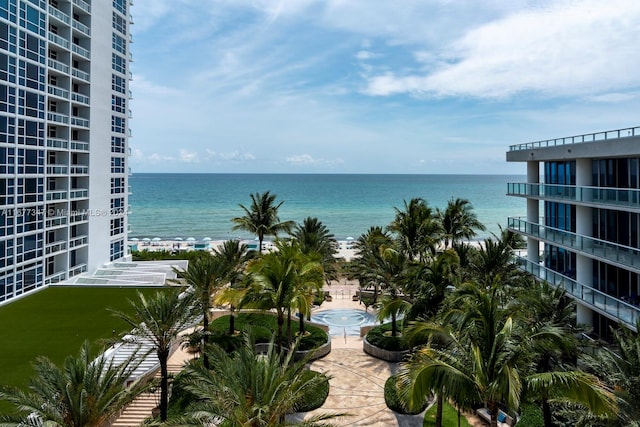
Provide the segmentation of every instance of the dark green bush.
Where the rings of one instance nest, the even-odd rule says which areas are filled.
[[[397,380],[397,376],[393,375],[386,380],[384,388],[384,394],[385,402],[388,408],[398,413],[403,414],[415,415],[420,413],[425,410],[428,404],[428,400],[426,400],[419,410],[415,411],[409,411],[401,401],[398,395]]]
[[[523,404],[521,407],[521,416],[518,422],[518,426],[527,427],[544,427],[544,422],[543,415],[541,410],[538,406],[528,403],[530,404]]]
[[[409,345],[404,337],[400,336],[393,337],[385,335],[385,332],[391,332],[391,323],[379,325],[369,331],[366,337],[367,341],[372,345],[389,351],[403,351],[409,349]],[[398,328],[400,332],[402,328]]]
[[[240,313],[236,315],[235,324],[235,329],[239,331],[246,331],[249,327],[253,329],[255,337],[256,343],[268,343],[274,337],[277,332],[277,319],[274,315],[262,313]],[[242,344],[244,339],[241,334],[236,336],[231,336],[228,334],[229,322],[229,314],[214,320],[210,324],[209,330],[211,334],[210,342],[219,344],[228,351],[232,351]],[[299,350],[305,351],[320,347],[328,341],[328,334],[322,329],[305,323],[305,330],[307,333],[301,340]],[[293,338],[299,331],[299,326],[298,319],[294,318],[291,323]],[[287,336],[286,318],[283,328],[283,335]]]
[[[322,373],[315,371],[309,370],[305,372],[306,377],[320,376],[323,377],[323,381],[318,384],[316,388],[309,390],[307,394],[301,403],[297,408],[297,412],[307,412],[321,407],[327,399],[329,392],[329,380],[327,376]]]

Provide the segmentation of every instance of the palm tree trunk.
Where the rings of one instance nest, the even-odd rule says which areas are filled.
[[[300,314],[299,325],[299,333],[301,337],[304,336],[305,331],[304,322],[304,317],[301,312]]]
[[[287,311],[287,346],[291,343],[292,339],[292,332],[291,323],[292,325],[291,318],[291,308],[288,308]]]
[[[210,367],[209,360],[206,349],[208,342],[208,330],[209,324],[208,315],[208,308],[203,310],[203,333],[201,341],[201,350],[203,357],[203,364],[207,371]]]
[[[161,375],[160,388],[161,395],[160,396],[160,418],[161,422],[167,421],[168,397],[168,368],[167,366],[169,354],[169,349],[157,350],[157,354],[160,365],[160,371]]]
[[[392,321],[392,337],[396,337],[397,335],[397,326],[396,315],[394,311],[391,315]]]
[[[284,313],[279,310],[277,316],[278,331],[277,338],[278,351],[281,352],[281,348],[283,340],[283,331],[284,317]]]
[[[498,412],[499,410],[498,403],[494,401],[489,401],[487,405],[489,411],[490,417],[490,426],[493,427],[497,427],[497,422]]]
[[[235,315],[234,310],[235,312],[235,308],[232,304],[230,307],[229,332],[229,335],[233,335],[235,331]]]
[[[436,397],[436,410],[435,427],[442,427],[443,415],[443,397],[442,393],[438,393]]]
[[[542,408],[544,424],[545,427],[552,427],[553,425],[551,408],[550,406],[547,398],[543,398],[542,401]]]

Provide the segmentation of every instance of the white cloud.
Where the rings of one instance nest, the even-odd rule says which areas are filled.
[[[186,163],[198,163],[199,161],[198,153],[182,149],[181,149],[179,153],[179,158],[181,162]]]
[[[221,153],[217,154],[222,160],[229,161],[249,161],[257,159],[253,154],[249,153],[236,151],[231,151],[233,152]]]
[[[324,166],[333,167],[338,166],[344,164],[344,159],[338,158],[332,160],[328,160],[321,158],[315,158],[308,154],[299,154],[286,157],[286,162],[292,165],[299,166]]]
[[[496,98],[531,92],[549,96],[570,96],[591,94],[640,85],[640,73],[629,72],[640,67],[640,58],[637,54],[637,42],[640,38],[640,2],[633,0],[613,0],[605,3],[596,0],[577,2],[558,1],[553,7],[524,10],[469,30],[465,36],[445,46],[439,53],[440,60],[447,62],[435,69],[427,68],[419,73],[402,74],[398,71],[372,76],[364,93],[372,95],[389,95],[403,93],[440,96],[470,96]],[[416,57],[422,60],[430,57],[421,53]]]

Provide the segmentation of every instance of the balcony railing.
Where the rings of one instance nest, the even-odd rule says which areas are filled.
[[[68,116],[60,114],[49,112],[47,114],[47,120],[62,124],[68,124],[69,119]]]
[[[64,281],[66,278],[66,274],[63,270],[63,272],[59,272],[45,278],[45,285],[57,283]]]
[[[47,218],[45,222],[47,228],[55,228],[53,227],[63,226],[67,224],[67,217],[65,216],[57,216],[59,217]]]
[[[68,147],[68,143],[67,141],[63,139],[53,138],[47,138],[46,142],[47,148],[52,148],[67,149]]]
[[[70,147],[72,150],[81,151],[88,151],[89,149],[89,143],[85,142],[77,141],[71,141]]]
[[[65,241],[57,241],[47,244],[45,247],[45,254],[48,255],[55,253],[60,252],[65,250],[67,246]]]
[[[590,237],[543,225],[534,223],[518,218],[509,217],[508,220],[508,228],[514,231],[531,236],[550,243],[559,246],[578,252],[590,257],[636,270],[640,273],[640,249],[625,246]]]
[[[74,224],[80,222],[84,222],[88,220],[88,215],[84,213],[78,213],[71,215],[69,218],[70,223]]]
[[[67,191],[63,190],[56,190],[52,191],[47,191],[46,194],[46,200],[49,201],[59,200],[63,200],[67,199]]]
[[[76,68],[72,68],[72,76],[76,77],[85,81],[90,81],[90,74],[84,71],[80,70]]]
[[[68,170],[68,166],[64,165],[58,165],[52,164],[54,165],[48,165],[46,168],[46,173],[50,175],[62,175],[67,174]]]
[[[606,188],[601,187],[558,185],[535,183],[508,183],[508,187],[507,194],[513,196],[533,197],[537,198],[562,200],[579,203],[616,206],[636,209],[640,209],[640,189],[634,189]]]
[[[90,59],[90,52],[89,50],[75,44],[71,44],[71,50],[75,53],[88,60]]]
[[[640,127],[633,127],[621,129],[574,136],[538,141],[520,144],[512,145],[509,148],[510,151],[514,151],[549,147],[565,145],[599,141],[611,139],[618,139],[627,137],[638,136],[640,135]]]
[[[88,196],[88,189],[75,189],[70,191],[70,199],[87,198]]]
[[[630,304],[591,287],[579,283],[575,280],[552,270],[544,266],[530,261],[524,258],[517,258],[522,269],[532,274],[540,280],[544,280],[558,287],[565,289],[568,294],[605,314],[626,324],[626,326],[634,330],[636,329],[636,322],[640,317],[640,307]]]
[[[49,33],[48,37],[49,41],[50,41],[66,49],[69,49],[69,45],[70,45],[69,41],[65,39],[64,38],[52,33]]]
[[[88,174],[89,171],[88,166],[82,165],[72,165],[70,168],[71,175],[72,174]]]
[[[91,10],[90,5],[82,0],[73,0],[73,4],[77,6],[81,9],[87,13],[91,13]]]
[[[73,277],[79,274],[83,273],[87,271],[87,267],[86,264],[80,264],[76,266],[75,266],[69,270],[69,277]]]
[[[70,17],[66,14],[58,9],[50,5],[49,4],[48,10],[49,14],[55,17],[62,22],[68,25],[70,24]]]
[[[48,58],[48,66],[57,70],[63,73],[68,74],[69,72],[69,66],[59,61],[55,60],[51,58]]]
[[[79,246],[87,244],[87,236],[81,236],[74,238],[69,241],[69,247],[70,249]]]
[[[87,105],[89,105],[90,101],[89,97],[72,91],[71,96],[71,100],[75,102]]]
[[[76,20],[72,20],[72,27],[76,29],[80,32],[89,37],[91,36],[90,28]]]
[[[57,96],[61,98],[68,99],[69,99],[69,91],[64,89],[49,85],[47,89],[49,94]]]
[[[75,117],[71,117],[70,122],[71,125],[85,127],[89,127],[89,120],[84,118],[73,116]]]

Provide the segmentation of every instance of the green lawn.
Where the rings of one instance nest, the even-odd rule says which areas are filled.
[[[443,427],[458,427],[458,417],[457,410],[447,402],[445,400],[443,408],[443,421],[442,423]],[[425,414],[423,426],[426,427],[431,427],[435,425],[435,418],[436,408],[434,404],[432,407],[427,410]],[[460,427],[470,427],[470,425],[464,416],[461,413],[460,422]]]
[[[106,308],[110,307],[119,310],[128,311],[128,299],[135,299],[137,289],[113,288],[99,288],[56,287],[49,288],[19,300],[0,307],[0,385],[25,386],[32,373],[31,362],[39,355],[45,355],[56,363],[61,363],[68,354],[77,354],[83,341],[88,338],[96,352],[100,349],[97,340],[110,338],[115,328],[117,334],[129,330],[126,324],[112,315]],[[155,293],[158,289],[146,288],[141,290],[144,294]]]

